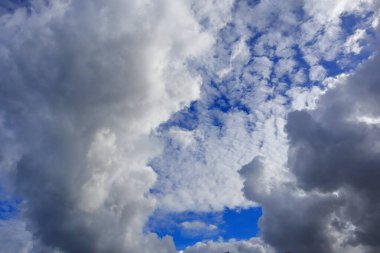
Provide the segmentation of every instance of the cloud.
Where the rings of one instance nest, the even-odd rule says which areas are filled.
[[[206,61],[198,62],[203,81],[199,100],[191,106],[179,112],[166,124],[160,128],[160,134],[166,144],[164,152],[150,163],[158,174],[158,179],[154,187],[160,209],[170,212],[197,211],[220,211],[225,208],[246,207],[256,205],[242,195],[243,182],[238,172],[242,166],[248,163],[256,156],[266,156],[269,167],[265,181],[280,180],[278,175],[283,175],[283,168],[287,160],[287,138],[284,129],[288,113],[295,109],[313,108],[317,99],[328,87],[331,80],[354,68],[347,63],[367,56],[360,54],[353,60],[350,51],[357,50],[358,42],[366,51],[374,15],[369,14],[373,9],[371,1],[344,1],[344,4],[336,1],[328,1],[328,10],[324,10],[325,6],[317,1],[290,1],[236,1],[231,12],[225,15],[223,24],[215,35],[216,44],[212,52],[213,58]],[[346,31],[342,19],[346,15],[369,18],[358,19],[351,31]],[[336,62],[337,66],[334,74],[328,71]],[[355,36],[359,30],[366,30],[359,36]],[[183,132],[178,132],[179,128],[183,128]],[[270,184],[263,187],[270,189]]]
[[[363,64],[354,74],[339,79],[334,87],[321,96],[315,109],[290,112],[286,126],[289,143],[288,169],[280,176],[281,180],[266,180],[270,163],[267,158],[257,157],[240,171],[245,180],[244,193],[248,198],[261,204],[263,209],[263,215],[260,221],[262,239],[278,251],[305,252],[311,253],[316,252],[355,252],[378,252],[380,248],[378,228],[380,221],[378,210],[380,199],[378,195],[379,189],[379,148],[380,129],[378,123],[379,113],[379,91],[380,76],[376,70],[380,63],[380,57],[376,56]]]
[[[326,196],[318,193],[303,194],[293,185],[291,179],[284,182],[276,182],[272,180],[265,180],[266,168],[264,158],[255,158],[252,162],[243,167],[241,174],[246,178],[244,191],[247,197],[260,203],[263,209],[263,215],[259,222],[262,239],[280,252],[332,252],[331,246],[333,239],[327,231],[329,218],[328,213],[336,206],[338,206],[340,199],[334,195],[330,196]],[[272,184],[269,190],[266,190],[265,184]]]
[[[380,220],[376,210],[380,202],[378,195],[379,189],[378,182],[380,175],[378,170],[379,164],[378,144],[380,136],[380,130],[375,121],[379,116],[379,88],[380,78],[376,70],[380,62],[380,58],[376,56],[375,58],[364,64],[356,74],[347,80],[347,82],[330,91],[321,99],[317,110],[309,112],[303,111],[290,114],[287,129],[290,141],[289,164],[290,168],[296,177],[298,186],[307,192],[317,191],[326,194],[335,194],[342,199],[342,203],[331,210],[323,216],[334,216],[331,222],[331,226],[343,234],[345,238],[344,245],[360,245],[368,247],[368,252],[375,252],[379,250],[380,246],[379,242],[380,236],[377,230]],[[365,117],[372,120],[362,120]]]
[[[216,225],[203,223],[205,222],[194,220],[196,221],[187,221],[183,222],[180,224],[181,232],[185,237],[195,237],[200,235],[203,237],[208,237],[214,235],[218,233],[218,228]]]
[[[223,242],[216,242],[210,241],[204,242],[200,242],[190,247],[188,247],[182,252],[187,253],[199,253],[203,252],[212,253],[228,252],[241,253],[270,253],[274,252],[273,250],[259,239],[257,238],[253,238],[246,241],[234,241],[234,240]]]
[[[26,223],[25,229],[32,232],[35,239],[32,252],[125,252],[175,252],[174,245],[169,237],[159,239],[156,235],[142,230],[150,213],[154,210],[156,201],[147,194],[157,178],[155,172],[146,165],[150,158],[158,154],[163,146],[151,136],[152,131],[173,113],[199,96],[200,77],[190,71],[189,60],[204,55],[213,43],[212,37],[204,32],[192,14],[188,3],[168,0],[156,1],[59,1],[49,2],[36,0],[31,2],[28,9],[20,7],[1,16],[0,70],[2,74],[0,89],[1,141],[1,156],[2,173],[7,176],[3,183],[25,200],[21,207],[21,217]]]
[[[357,203],[370,210],[377,199],[363,203],[366,197],[352,175],[335,180],[341,171],[330,164],[330,156],[318,161],[315,157],[337,133],[328,131],[341,128],[340,116],[350,109],[366,113],[362,115],[350,115],[347,126],[338,134],[357,135],[350,143],[360,142],[359,137],[376,148],[376,144],[369,134],[376,128],[377,115],[373,106],[363,106],[376,98],[365,100],[358,108],[333,106],[332,112],[323,112],[323,106],[314,113],[305,112],[290,114],[287,128],[290,139],[289,169],[284,168],[288,155],[288,140],[284,130],[289,110],[314,107],[315,101],[336,75],[326,71],[326,63],[337,62],[338,74],[346,71],[352,52],[359,58],[364,56],[359,53],[370,33],[375,24],[373,15],[349,32],[342,25],[341,15],[364,16],[371,12],[373,1],[218,1],[130,0],[90,1],[62,0],[53,2],[34,0],[24,8],[8,3],[1,7],[0,66],[2,77],[0,84],[0,159],[2,184],[24,199],[21,209],[22,230],[30,231],[33,235],[32,252],[175,252],[174,245],[170,237],[159,238],[143,229],[148,217],[157,206],[161,212],[202,211],[219,211],[227,207],[247,207],[259,203],[263,206],[262,231],[264,240],[276,248],[295,248],[301,252],[308,246],[324,251],[335,250],[342,242],[347,250],[371,246],[371,224],[354,222],[361,209],[343,208]],[[203,242],[188,248],[189,252],[231,250],[242,252],[269,252],[269,247],[261,240],[253,239],[249,241]],[[302,144],[308,149],[307,157],[321,163],[319,168],[299,158]],[[177,119],[188,120],[184,115],[190,115],[192,123],[183,128]],[[329,172],[331,166],[336,176],[324,178],[320,171]],[[361,125],[362,135],[349,128],[350,124]],[[321,146],[308,145],[307,138],[315,138]],[[346,199],[350,195],[359,197],[354,204]],[[369,156],[376,163],[375,155],[365,148]],[[282,238],[284,230],[291,240],[286,241]],[[291,212],[294,206],[299,206],[300,213]],[[313,222],[308,222],[308,213],[313,213]],[[316,231],[308,240],[304,236],[312,231]],[[298,129],[300,123],[307,125],[308,129]],[[361,160],[352,155],[353,165]],[[365,191],[376,189],[372,182]],[[304,166],[310,166],[311,170],[303,171]],[[362,90],[355,90],[356,94],[366,93]],[[189,108],[185,106],[197,99]]]
[[[2,252],[7,253],[12,253],[16,252],[23,253],[27,253],[31,252],[32,246],[32,235],[26,231],[25,223],[21,221],[17,220],[7,221],[0,220],[0,244],[2,247]]]

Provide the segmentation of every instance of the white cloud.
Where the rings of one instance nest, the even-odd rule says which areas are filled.
[[[306,1],[261,1],[249,4],[245,1],[240,1],[235,7],[228,24],[221,29],[216,40],[215,59],[202,63],[204,85],[202,87],[200,99],[197,104],[197,126],[192,130],[186,130],[192,137],[191,149],[187,149],[187,142],[181,145],[181,140],[177,140],[166,148],[163,155],[154,160],[153,164],[159,175],[155,188],[158,192],[159,205],[162,210],[179,212],[189,210],[202,211],[221,210],[226,207],[247,206],[256,205],[242,197],[243,184],[238,173],[239,168],[250,161],[257,155],[266,156],[270,162],[265,181],[269,192],[272,184],[283,176],[287,157],[287,142],[284,127],[288,112],[297,109],[314,108],[318,98],[324,91],[331,79],[320,60],[337,60],[346,50],[343,46],[351,37],[342,33],[341,14],[350,14],[361,15],[371,10],[371,4],[363,2],[351,3],[347,1],[343,4],[331,1],[331,10],[321,13],[325,7],[315,1],[312,4]],[[223,101],[226,111],[216,109],[210,110],[217,99],[224,96],[228,101]],[[360,29],[368,29],[371,25],[367,21],[356,28],[354,34]],[[244,104],[245,109],[239,109],[236,103]],[[305,10],[305,16],[300,15],[301,9]],[[171,130],[168,130],[169,137],[172,137]],[[212,80],[214,85],[208,85]],[[250,110],[248,114],[244,110]]]
[[[326,78],[326,74],[327,74],[325,69],[321,66],[317,65],[318,66],[311,66],[310,73],[310,80],[315,81],[322,81]]]
[[[272,253],[274,252],[271,248],[258,238],[254,238],[244,241],[239,241],[235,240],[215,242],[214,241],[200,242],[190,247],[188,247],[182,252],[187,253],[218,253],[222,252],[251,253]]]
[[[181,233],[186,237],[192,237],[201,236],[204,238],[206,238],[210,236],[215,235],[218,233],[218,228],[216,225],[212,224],[207,224],[201,221],[200,221],[194,220],[196,221],[186,221],[181,223],[180,225],[181,229]]]
[[[56,249],[67,252],[175,252],[171,238],[159,239],[156,235],[143,232],[143,227],[156,202],[148,193],[156,178],[156,174],[146,165],[151,157],[158,155],[163,146],[151,136],[153,129],[169,118],[171,114],[198,97],[201,80],[198,74],[190,71],[189,60],[205,57],[213,42],[213,38],[205,32],[194,17],[188,2],[167,0],[157,1],[55,1],[46,5],[45,1],[32,1],[29,13],[23,7],[0,17],[1,30],[0,41],[0,68],[2,75],[0,90],[1,132],[1,150],[5,150],[2,172],[8,175],[10,184],[14,183],[15,193],[25,199],[24,211],[26,227],[35,237],[33,249],[38,252],[50,252]]]
[[[362,51],[363,47],[360,43],[364,38],[366,34],[366,31],[363,29],[358,29],[354,34],[349,37],[345,44],[346,49],[346,53],[351,53],[358,54]]]
[[[0,82],[1,140],[0,150],[4,155],[0,162],[5,168],[2,172],[26,200],[27,229],[37,235],[42,244],[36,243],[35,249],[57,247],[67,252],[152,252],[175,252],[173,243],[169,237],[159,239],[156,235],[142,232],[149,214],[158,206],[162,211],[213,211],[231,207],[255,205],[254,199],[248,200],[243,195],[244,181],[239,174],[240,168],[257,156],[266,156],[266,170],[262,172],[259,193],[265,196],[277,191],[276,185],[290,182],[292,177],[285,165],[288,153],[284,128],[289,110],[313,107],[322,90],[318,88],[309,88],[311,81],[329,82],[320,60],[335,61],[340,54],[359,51],[361,37],[357,29],[351,37],[343,36],[340,17],[348,13],[360,15],[371,9],[371,1],[297,1],[260,1],[256,3],[224,1],[127,0],[57,1],[46,6],[43,0],[35,0],[29,13],[24,8],[0,17],[0,69],[3,74]],[[197,105],[197,128],[182,130],[176,126],[161,134],[169,143],[161,156],[162,142],[154,137],[154,129],[191,101],[199,98]],[[185,252],[214,252],[226,249],[241,252],[269,252],[259,239],[247,241],[199,243]],[[214,100],[223,96],[227,97],[225,111],[210,108]],[[158,192],[157,200],[147,193],[153,184]],[[154,156],[157,175],[146,165]],[[286,74],[293,83],[281,80]],[[298,66],[300,59],[305,66]],[[305,15],[299,15],[302,7]]]

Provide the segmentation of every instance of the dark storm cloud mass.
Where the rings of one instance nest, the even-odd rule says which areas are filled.
[[[278,250],[278,252],[286,251],[299,252],[331,252],[330,244],[331,240],[326,232],[326,226],[328,222],[325,215],[338,204],[339,200],[333,197],[326,197],[315,194],[310,194],[302,197],[297,194],[297,190],[291,183],[274,185],[270,193],[262,191],[263,185],[260,181],[265,166],[262,160],[256,158],[249,164],[243,167],[241,173],[246,178],[244,191],[247,197],[261,204],[263,209],[263,215],[260,221],[260,230],[264,241]]]
[[[286,250],[299,253],[379,252],[380,248],[380,183],[380,57],[376,56],[361,66],[357,72],[347,78],[343,78],[337,86],[321,97],[315,110],[296,111],[289,114],[286,129],[289,141],[288,163],[290,175],[290,179],[280,184],[272,185],[270,191],[266,191],[261,181],[265,170],[265,159],[257,157],[240,171],[245,179],[245,196],[263,205],[263,216],[260,223],[263,240],[271,245],[280,252]]]
[[[380,77],[378,69],[380,62],[380,56],[363,65],[361,70],[351,78],[343,85],[329,92],[322,98],[316,111],[310,112],[295,112],[289,115],[289,119],[287,127],[290,141],[289,166],[297,178],[298,186],[307,191],[319,191],[325,193],[331,193],[335,191],[342,195],[343,204],[333,210],[338,219],[332,224],[343,226],[349,223],[354,226],[350,233],[351,237],[347,243],[365,245],[378,250],[380,246],[380,234],[378,228],[380,224],[380,183],[380,126],[378,120],[380,116]]]

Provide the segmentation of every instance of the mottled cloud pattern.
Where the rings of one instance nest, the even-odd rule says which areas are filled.
[[[377,229],[380,224],[379,209],[379,151],[379,91],[380,77],[377,70],[380,63],[380,57],[376,56],[361,66],[357,72],[340,80],[336,86],[321,97],[315,110],[296,111],[289,114],[286,129],[289,141],[288,166],[293,179],[275,186],[270,194],[263,193],[260,179],[265,172],[265,159],[258,157],[242,169],[241,174],[246,178],[244,191],[247,197],[262,204],[264,214],[260,222],[263,240],[279,250],[286,250],[297,252],[343,252],[372,253],[380,251],[380,237]]]
[[[257,155],[262,155],[268,158],[270,169],[265,173],[263,190],[270,190],[271,181],[287,176],[282,169],[287,159],[287,138],[284,129],[288,112],[296,109],[313,108],[319,95],[324,92],[338,75],[353,70],[353,60],[367,58],[366,54],[371,54],[369,43],[375,20],[371,1],[307,1],[292,0],[288,1],[235,1],[227,21],[217,34],[212,59],[202,63],[200,69],[204,82],[201,88],[200,99],[184,110],[175,114],[161,129],[166,145],[163,155],[153,160],[151,164],[159,176],[155,186],[160,208],[176,212],[189,210],[202,211],[219,211],[227,207],[248,207],[256,204],[246,200],[242,194],[243,183],[238,173],[242,166],[248,163]],[[207,29],[213,28],[213,23],[204,21],[200,23]],[[345,25],[348,19],[355,25]]]
[[[0,2],[0,199],[17,196],[18,213],[13,217],[0,220],[0,251],[7,253],[111,253],[178,252],[171,235],[159,236],[150,229],[149,222],[159,224],[176,215],[221,212],[226,209],[262,207],[259,236],[250,239],[202,240],[179,251],[189,253],[273,253],[290,251],[296,253],[374,253],[380,251],[379,179],[380,115],[379,32],[379,6],[375,0],[253,0],[198,1],[166,0],[56,0],[19,1]],[[215,223],[193,218],[170,222],[179,228],[183,236],[211,238],[223,233]]]
[[[359,67],[358,71],[325,80],[329,90],[308,110],[295,111],[287,114],[284,128],[286,141],[282,146],[287,158],[283,167],[273,167],[272,154],[264,153],[257,156],[239,171],[243,179],[243,192],[249,200],[259,203],[263,209],[263,216],[260,220],[261,238],[269,248],[261,249],[261,242],[254,242],[256,249],[236,248],[233,245],[248,243],[244,241],[230,242],[210,242],[189,247],[186,252],[212,252],[216,249],[234,252],[290,252],[311,253],[324,252],[333,253],[348,252],[353,253],[378,252],[380,239],[376,228],[380,225],[378,215],[379,205],[378,182],[380,178],[378,158],[379,128],[378,94],[380,78],[377,72],[380,57],[376,56]],[[302,95],[295,95],[294,109],[301,109],[296,102]],[[272,66],[271,61],[261,61],[261,66]],[[323,17],[328,12],[316,13],[319,21]],[[378,40],[375,39],[373,50],[378,51]],[[317,76],[312,67],[310,80]],[[308,6],[315,8],[317,4]],[[261,73],[267,73],[261,68]],[[279,150],[273,152],[278,155]]]

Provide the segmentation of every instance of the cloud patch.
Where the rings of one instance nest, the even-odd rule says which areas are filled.
[[[379,116],[379,91],[380,77],[376,70],[380,63],[380,57],[376,56],[364,64],[351,76],[343,78],[320,98],[315,109],[290,112],[286,126],[289,143],[288,162],[288,170],[280,183],[272,180],[266,182],[268,161],[264,158],[256,157],[252,162],[243,167],[241,173],[245,179],[244,192],[248,198],[261,204],[263,209],[263,215],[260,221],[262,239],[279,251],[304,252],[312,253],[323,252],[364,252],[372,253],[380,250],[378,227],[380,223],[378,212],[380,200],[378,195],[380,174],[379,169],[379,157],[380,129],[377,123]],[[264,186],[268,183],[273,185],[266,191]]]
[[[0,69],[2,76],[0,83],[0,118],[1,162],[2,183],[24,200],[20,212],[26,226],[19,226],[20,230],[24,228],[33,233],[32,251],[41,252],[175,252],[171,238],[167,237],[160,239],[154,234],[143,231],[144,224],[155,207],[156,202],[148,193],[156,178],[156,174],[147,164],[150,158],[160,153],[162,146],[152,135],[153,130],[173,113],[199,96],[200,77],[190,71],[189,60],[203,55],[213,43],[212,37],[205,33],[191,12],[188,3],[176,1],[74,1],[36,1],[31,1],[28,8],[12,5],[15,9],[0,16],[1,33],[0,38]]]

